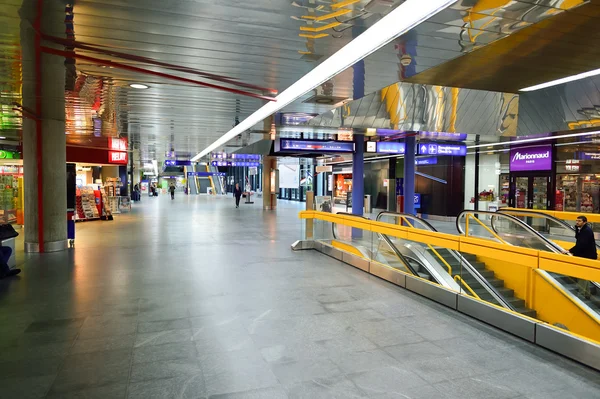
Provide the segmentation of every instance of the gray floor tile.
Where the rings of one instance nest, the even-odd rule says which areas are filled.
[[[126,399],[127,383],[119,383],[117,384],[110,384],[93,388],[85,389],[77,391],[64,392],[48,395],[45,399],[118,399]]]
[[[395,366],[386,367],[361,373],[351,374],[347,377],[351,380],[364,392],[370,395],[392,392],[398,392],[402,393],[402,390],[427,385],[427,384],[417,373]]]
[[[498,385],[487,382],[478,378],[466,378],[443,382],[433,385],[437,390],[444,392],[446,396],[453,398],[476,399],[484,398],[495,399],[515,398],[520,394],[512,389],[510,382],[507,384]]]
[[[329,359],[324,359],[316,360],[305,360],[296,362],[280,363],[271,363],[270,365],[271,369],[281,384],[290,384],[298,382],[311,380],[315,378],[331,378],[340,376],[342,372],[338,366]]]
[[[226,394],[212,395],[209,399],[288,399],[288,395],[284,389],[280,387],[274,387],[270,388],[267,388],[242,392]]]
[[[0,351],[1,355],[0,354],[1,361],[14,361],[43,358],[56,357],[66,357],[73,346],[72,342],[68,341],[66,342],[61,342],[38,345],[31,345],[21,344],[14,346],[3,347]]]
[[[138,333],[147,333],[163,331],[172,330],[187,329],[191,328],[190,318],[182,318],[180,319],[166,320],[147,322],[139,322],[137,329]]]
[[[165,360],[186,359],[194,359],[198,356],[193,342],[181,342],[179,343],[172,343],[160,345],[144,346],[135,348],[133,352],[133,363],[153,362]]]
[[[49,375],[47,376],[43,376],[23,378],[4,378],[0,379],[0,399],[35,399],[44,398],[51,386],[55,378],[55,375]]]
[[[412,344],[390,346],[385,348],[386,352],[399,361],[404,362],[411,362],[424,361],[447,357],[450,355],[443,349],[428,342],[420,342]]]
[[[180,329],[178,330],[167,330],[145,333],[138,333],[135,339],[134,347],[139,348],[145,346],[161,345],[163,344],[172,343],[189,342],[193,340],[193,334],[192,329]]]
[[[190,376],[202,375],[202,371],[198,360],[194,358],[190,359],[181,359],[162,361],[147,363],[138,363],[132,365],[130,380],[134,382],[146,381],[151,380],[169,378],[184,376]]]
[[[73,354],[106,351],[125,349],[132,349],[135,338],[135,335],[131,334],[132,335],[124,335],[110,336],[98,338],[86,339],[77,339],[70,353]]]
[[[334,378],[330,379],[316,379],[309,381],[302,382],[285,386],[289,399],[345,399],[368,398],[368,396],[363,392],[351,381],[345,378]]]
[[[16,378],[39,377],[57,374],[60,366],[65,358],[63,357],[52,357],[48,358],[16,360],[5,362],[0,362],[0,376],[3,378]]]
[[[131,383],[128,388],[128,399],[200,399],[206,397],[206,393],[204,380],[202,374],[195,374],[193,375],[187,375],[178,377]]]
[[[389,366],[395,366],[399,363],[383,350],[377,349],[377,350],[341,353],[331,357],[334,363],[345,373],[355,373],[373,370]]]
[[[200,362],[206,382],[207,391],[209,395],[228,393],[240,392],[262,388],[272,387],[278,385],[278,381],[273,373],[258,351],[238,351],[234,352],[217,353],[206,355],[200,357]]]

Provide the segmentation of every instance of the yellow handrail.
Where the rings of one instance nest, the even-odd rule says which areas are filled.
[[[452,275],[452,267],[447,262],[438,252],[434,247],[429,244],[427,244],[428,246],[436,255],[444,264],[447,267],[448,271],[449,274]]]
[[[450,275],[452,275],[452,267],[447,262],[438,252],[431,244],[427,243],[427,245],[442,262],[447,268]],[[400,215],[396,216],[398,217],[406,223],[410,228],[414,228],[414,227],[405,216],[401,216]]]
[[[462,283],[473,296],[478,299],[481,299],[477,293],[475,293],[473,289],[464,281],[460,275],[453,276],[455,281],[458,282]]]
[[[508,244],[500,237],[476,217],[470,214],[467,214],[467,223],[470,216],[471,217],[489,232],[493,236],[498,239],[501,243],[506,244]],[[466,232],[466,236],[468,236],[468,229]]]

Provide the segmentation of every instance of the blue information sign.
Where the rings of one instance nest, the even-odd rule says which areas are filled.
[[[416,165],[433,165],[437,164],[437,157],[426,157],[424,158],[417,158],[416,161]]]
[[[418,153],[421,155],[438,155],[461,156],[466,156],[467,151],[466,145],[455,144],[435,143],[420,143],[418,146]]]
[[[414,207],[415,209],[419,209],[421,206],[421,194],[415,193],[414,196]]]
[[[377,142],[376,148],[376,152],[378,153],[399,154],[404,154],[405,152],[405,143],[401,142]]]

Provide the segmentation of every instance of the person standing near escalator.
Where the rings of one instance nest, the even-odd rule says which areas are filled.
[[[575,232],[576,245],[569,250],[568,253],[574,256],[595,260],[598,258],[594,233],[591,227],[588,223],[586,216],[578,216],[576,220]],[[595,286],[590,290],[589,281],[584,281],[579,278],[578,282],[581,290],[584,296],[589,299],[591,294],[596,294]]]

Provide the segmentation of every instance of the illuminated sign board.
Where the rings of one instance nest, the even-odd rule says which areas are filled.
[[[436,165],[438,160],[437,157],[427,157],[425,158],[417,158],[415,162],[417,166],[418,165]]]
[[[376,151],[377,153],[398,154],[404,154],[405,152],[405,143],[397,142],[377,142]]]
[[[466,145],[456,144],[434,143],[420,143],[418,146],[418,154],[423,155],[436,155],[459,156],[465,156],[467,152]]]
[[[108,151],[108,155],[109,157],[108,161],[109,163],[118,164],[125,164],[125,166],[128,162],[128,154],[127,152],[117,151]]]
[[[275,152],[313,152],[321,153],[325,152],[336,153],[350,153],[354,152],[354,143],[345,141],[326,141],[308,140],[286,139],[282,138],[276,141]]]
[[[108,144],[109,150],[118,151],[127,151],[128,147],[127,139],[125,138],[112,138],[112,137],[108,139]]]

